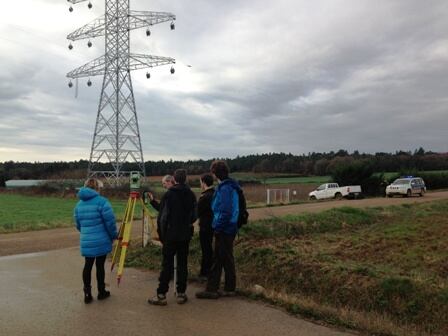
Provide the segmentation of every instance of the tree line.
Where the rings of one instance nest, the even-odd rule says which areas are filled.
[[[419,148],[413,152],[407,151],[397,151],[393,153],[378,152],[374,154],[354,152],[350,153],[345,150],[297,155],[289,153],[271,153],[240,156],[233,158],[224,158],[228,163],[232,172],[247,172],[277,174],[287,173],[302,176],[319,176],[332,175],[338,167],[351,165],[359,163],[368,163],[370,171],[379,172],[421,171],[436,170],[448,170],[448,153],[436,153]],[[20,162],[8,161],[0,163],[0,185],[4,185],[5,181],[11,179],[60,179],[85,178],[88,165],[88,160],[65,162]],[[145,166],[147,175],[154,175],[158,176],[172,173],[175,169],[184,168],[191,174],[197,175],[208,171],[213,158],[208,160],[194,160],[182,161],[174,160],[146,161]],[[136,166],[130,163],[124,165],[123,170],[137,170]],[[101,169],[110,170],[109,164],[104,163]]]

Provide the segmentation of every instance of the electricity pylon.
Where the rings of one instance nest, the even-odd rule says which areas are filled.
[[[130,30],[147,27],[146,36],[150,35],[149,27],[164,22],[171,21],[171,29],[174,30],[175,15],[167,12],[136,11],[130,10],[130,0],[105,0],[105,15],[98,18],[69,34],[66,39],[73,41],[88,39],[88,47],[92,46],[91,39],[105,35],[105,54],[66,74],[71,80],[89,76],[87,86],[93,85],[89,77],[104,75],[90,155],[88,171],[89,177],[104,177],[110,184],[118,184],[121,177],[129,173],[123,170],[123,164],[130,161],[137,164],[143,176],[145,176],[145,169],[131,76],[131,71],[176,63],[174,58],[130,53]],[[66,0],[73,4],[83,2],[88,0]],[[93,8],[90,0],[87,8]],[[68,49],[73,49],[72,41]],[[147,72],[146,77],[150,77],[151,73]],[[74,86],[70,80],[69,87]],[[69,11],[74,11],[71,5]],[[171,67],[171,74],[175,69]]]

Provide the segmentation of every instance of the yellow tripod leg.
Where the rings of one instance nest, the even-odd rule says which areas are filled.
[[[126,207],[124,216],[118,232],[118,239],[115,245],[112,257],[111,272],[118,260],[118,255],[120,254],[121,250],[121,245],[123,238],[124,230],[127,218],[131,207],[132,201],[131,196],[128,200]]]
[[[126,221],[124,224],[124,228],[123,237],[121,244],[121,253],[117,271],[117,282],[119,286],[121,279],[123,272],[126,254],[129,244],[131,236],[132,222],[133,222],[135,206],[136,205],[136,201],[139,197],[139,192],[131,192],[130,200],[131,200],[130,204],[130,208],[127,214]]]
[[[146,206],[142,198],[141,202],[142,212],[142,247],[145,247],[148,241],[149,223],[149,214],[146,208]]]

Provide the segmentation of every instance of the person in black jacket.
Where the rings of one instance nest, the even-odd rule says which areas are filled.
[[[200,231],[199,232],[200,243],[202,254],[201,263],[201,267],[199,275],[199,279],[202,281],[206,281],[213,261],[213,249],[212,245],[213,239],[213,231],[212,227],[213,217],[213,212],[211,206],[214,192],[213,181],[213,176],[210,174],[204,174],[200,177],[200,181],[202,192],[198,202],[198,214]]]
[[[173,176],[171,175],[165,175],[162,179],[162,187],[166,189],[167,190],[176,184]],[[157,211],[160,212],[161,202],[157,201],[154,196],[152,192],[148,192],[148,198],[149,196],[151,206]],[[157,225],[157,232],[160,240],[161,231],[160,233],[160,229],[161,230],[159,225]],[[159,220],[158,223],[156,224],[159,224]]]
[[[173,186],[174,186],[175,183],[174,178],[172,175],[165,175],[162,179],[162,187],[166,189],[167,190]],[[150,202],[151,206],[156,210],[159,211],[160,209],[160,202],[156,200],[152,192],[147,192]]]
[[[160,204],[160,209],[157,220],[160,231],[160,239],[163,245],[162,250],[162,268],[159,279],[159,285],[157,289],[157,295],[149,299],[148,303],[155,305],[167,305],[166,294],[169,288],[169,283],[174,262],[174,257],[177,256],[177,303],[182,304],[188,301],[186,294],[188,271],[187,265],[188,261],[189,244],[192,237],[193,229],[193,223],[197,220],[196,209],[196,197],[189,187],[185,184],[186,180],[186,171],[182,169],[177,169],[174,174],[174,179],[176,184],[167,191],[162,198]]]

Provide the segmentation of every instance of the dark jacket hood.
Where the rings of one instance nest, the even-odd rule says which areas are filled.
[[[93,189],[86,187],[82,187],[79,191],[77,197],[81,200],[86,201],[95,197],[99,195],[99,193]]]

